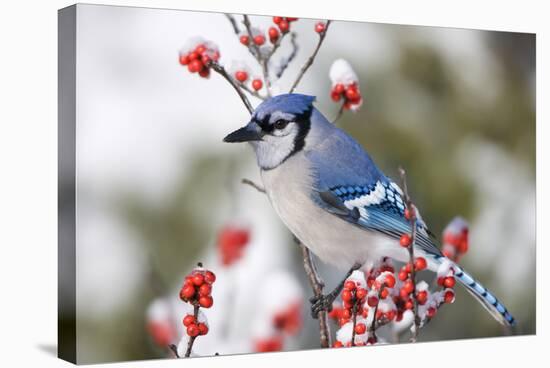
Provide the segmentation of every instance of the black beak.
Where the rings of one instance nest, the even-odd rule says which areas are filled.
[[[224,142],[233,143],[242,142],[257,141],[262,140],[261,133],[250,124],[243,127],[227,135],[223,140]]]

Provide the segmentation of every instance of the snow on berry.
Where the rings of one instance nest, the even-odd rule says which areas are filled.
[[[447,257],[455,262],[459,260],[468,250],[469,227],[467,221],[460,217],[455,217],[446,227],[443,232],[443,238],[442,253]]]
[[[353,321],[349,321],[343,325],[337,330],[336,335],[336,341],[340,342],[344,346],[351,346],[351,342],[353,337],[354,328],[353,325]],[[370,322],[366,319],[362,317],[358,316],[356,321],[356,325],[364,325],[366,328],[364,333],[359,334],[355,330],[355,334],[354,345],[366,345],[369,335],[366,331],[368,330],[368,326],[370,326]]]
[[[349,63],[343,59],[336,59],[333,63],[330,69],[329,74],[332,83],[331,98],[336,102],[342,100],[344,104],[344,108],[354,111],[358,110],[362,104],[363,100],[358,85],[358,79],[357,75]]]
[[[187,41],[185,45],[179,50],[179,61],[181,65],[186,66],[189,72],[193,73],[197,73],[204,78],[208,78],[210,74],[210,61],[219,61],[220,54],[218,46],[212,42],[199,37],[193,37]]]
[[[239,61],[232,61],[228,67],[227,70],[233,79],[240,83],[245,83],[249,78],[251,74],[250,68],[248,66],[245,62]]]

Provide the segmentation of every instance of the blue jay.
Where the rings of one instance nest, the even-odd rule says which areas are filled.
[[[312,105],[316,97],[299,94],[284,94],[267,99],[256,108],[248,124],[224,137],[224,142],[249,142],[254,149],[266,193],[273,207],[283,222],[299,240],[323,261],[342,269],[349,269],[348,276],[355,269],[371,265],[382,257],[389,257],[402,262],[408,262],[409,252],[398,244],[401,234],[410,233],[410,223],[404,217],[405,206],[402,189],[389,178],[383,174],[363,148],[350,136],[330,122]],[[456,279],[503,325],[515,325],[514,318],[493,294],[457,265],[453,264]],[[415,254],[425,257],[430,270],[435,271],[445,258],[430,236],[428,229],[417,212],[417,233]],[[343,285],[343,281],[334,291],[313,301],[312,312],[315,316],[319,310],[329,310]]]

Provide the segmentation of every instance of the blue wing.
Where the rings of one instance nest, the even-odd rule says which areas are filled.
[[[332,135],[316,146],[314,150],[310,150],[305,153],[312,165],[315,184],[313,195],[315,202],[324,209],[345,220],[366,230],[378,232],[397,240],[405,233],[410,233],[410,224],[404,215],[405,205],[401,189],[381,172],[370,157],[355,140],[339,129],[335,129]],[[430,254],[441,256],[441,252],[430,237],[427,227],[418,215],[416,245],[423,250]]]

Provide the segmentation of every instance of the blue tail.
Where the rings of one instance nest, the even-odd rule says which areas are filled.
[[[471,294],[486,308],[497,321],[504,325],[511,326],[515,326],[516,322],[513,316],[510,314],[506,308],[494,295],[467,273],[459,266],[455,264],[453,267],[455,270],[455,277],[466,289]]]

